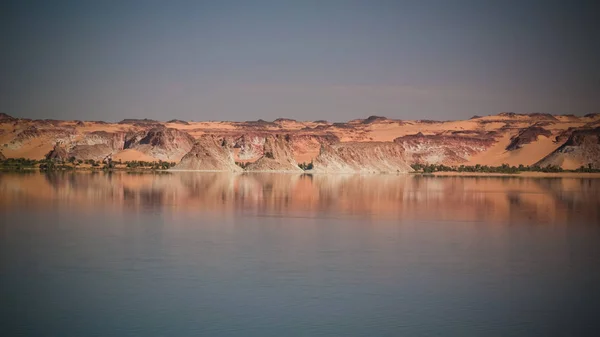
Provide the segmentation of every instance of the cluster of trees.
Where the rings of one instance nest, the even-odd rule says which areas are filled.
[[[511,166],[507,164],[503,164],[500,166],[491,166],[478,164],[473,166],[464,165],[456,166],[449,166],[441,164],[416,164],[410,165],[415,171],[427,173],[440,172],[463,172],[486,173],[500,173],[515,174],[521,172],[547,172],[551,173],[564,172],[600,172],[600,169],[594,169],[590,163],[587,168],[583,166],[576,170],[566,170],[559,166],[553,165],[543,166],[545,167],[537,166],[527,166],[523,165],[515,166]]]
[[[306,171],[306,170],[310,170],[313,169],[313,162],[311,161],[310,163],[302,162],[304,163],[299,163],[298,166],[302,169]]]
[[[170,162],[159,160],[158,162],[142,161],[126,161],[125,164],[127,168],[135,169],[136,168],[146,168],[159,170],[160,169],[166,170],[176,165],[176,163],[174,162]]]
[[[23,158],[8,158],[0,161],[0,167],[4,170],[19,170],[35,168],[38,164],[42,164],[45,160],[41,161]]]
[[[36,167],[34,166],[38,164],[38,161],[36,160],[27,159],[23,158],[6,158],[8,159],[0,160],[0,165],[4,168],[23,168]]]
[[[109,160],[108,162],[98,161],[91,159],[86,160],[78,159],[71,157],[66,160],[52,159],[46,159],[38,160],[22,158],[8,158],[4,160],[0,160],[0,168],[4,170],[18,170],[39,168],[39,169],[44,171],[55,170],[67,170],[74,169],[83,164],[89,165],[94,168],[101,168],[106,170],[116,168],[119,166],[124,165],[128,168],[133,169],[137,168],[154,169],[158,170],[162,169],[166,170],[172,167],[177,163],[159,160],[161,161],[155,162],[137,161],[117,162]]]
[[[592,173],[596,173],[600,172],[600,169],[594,168],[593,167],[591,163],[590,163],[586,166],[582,166],[575,170],[575,172]]]
[[[3,170],[17,171],[34,169],[37,168],[44,171],[51,170],[70,170],[74,169],[74,165],[68,165],[69,162],[46,159],[41,160],[37,160],[22,158],[9,158],[4,160],[0,160],[0,168]]]

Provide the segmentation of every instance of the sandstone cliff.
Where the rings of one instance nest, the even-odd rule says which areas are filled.
[[[543,167],[550,165],[560,166],[566,169],[575,169],[583,166],[588,167],[588,164],[597,169],[600,168],[600,127],[593,129],[586,129],[573,131],[567,141],[560,147],[537,163],[536,165]]]
[[[241,172],[241,168],[235,164],[232,151],[226,143],[214,136],[208,135],[200,137],[190,150],[172,170],[187,170],[210,171],[218,171]]]
[[[401,144],[386,142],[350,142],[348,143],[340,143],[332,145],[323,145],[319,154],[313,163],[313,167],[312,172],[319,173],[404,173],[412,171],[412,169],[406,162],[404,158],[404,150]]]
[[[293,154],[290,144],[290,139],[289,135],[283,136],[284,135],[266,136],[263,152],[263,156],[256,161],[250,164],[246,169],[248,171],[293,171],[300,172],[303,170],[299,168]]]

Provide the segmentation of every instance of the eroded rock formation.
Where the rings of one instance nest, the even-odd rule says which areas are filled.
[[[53,160],[60,160],[64,161],[68,160],[69,156],[69,155],[65,147],[58,143],[56,143],[51,151],[46,155],[46,159]]]
[[[420,132],[414,135],[409,135],[396,138],[394,142],[401,145],[404,149],[407,162],[411,164],[418,163],[453,165],[462,164],[469,161],[470,157],[486,150],[495,143],[494,135],[485,135],[477,132],[467,133],[460,133],[466,135],[424,135]]]
[[[521,148],[525,145],[533,142],[537,140],[539,136],[551,137],[552,133],[550,131],[538,126],[533,126],[527,128],[520,132],[517,136],[513,137],[510,144],[506,148],[507,151],[513,151]]]
[[[134,149],[154,158],[167,161],[178,161],[187,153],[191,150],[196,140],[187,133],[177,129],[162,127],[154,127],[146,131],[142,131],[128,135],[124,143],[124,149]]]
[[[560,166],[567,169],[575,169],[583,166],[588,167],[590,164],[592,168],[600,168],[600,127],[593,129],[586,129],[573,131],[567,141],[560,147],[537,163],[536,165],[543,167],[550,165]]]
[[[512,165],[529,165],[551,159],[565,168],[592,163],[595,155],[592,144],[567,145],[574,142],[582,130],[593,130],[600,127],[600,115],[590,114],[585,116],[503,113],[459,121],[398,120],[377,116],[345,122],[303,121],[281,118],[274,121],[225,122],[211,121],[202,122],[173,120],[166,122],[151,120],[123,120],[120,124],[97,121],[69,121],[17,118],[0,113],[0,144],[4,156],[11,158],[41,159],[51,152],[56,152],[55,157],[101,160],[109,155],[124,161],[132,160],[177,162],[187,153],[191,151],[195,141],[206,135],[212,135],[220,141],[225,139],[233,155],[233,161],[242,162],[255,170],[296,170],[295,162],[308,164],[319,156],[322,148],[344,148],[363,151],[374,144],[392,144],[388,150],[394,149],[394,143],[403,149],[403,160],[407,163],[458,165],[500,165],[504,163]],[[265,155],[265,148],[277,148],[276,134],[285,134],[284,151],[271,150]],[[386,164],[383,169],[367,161],[364,171],[391,170]],[[357,170],[346,158],[337,158],[335,162],[344,162],[343,169],[349,171]],[[54,151],[55,143],[60,143],[63,149]],[[391,155],[384,159],[389,162],[398,158]],[[265,139],[275,137],[270,144],[265,144]],[[268,158],[282,152],[278,159]],[[371,144],[357,147],[355,143]],[[322,169],[334,165],[326,164]]]
[[[248,171],[296,171],[300,172],[302,171],[299,167],[294,157],[292,149],[290,145],[290,135],[275,135],[266,137],[263,152],[263,156],[256,161],[250,164],[246,169]]]
[[[413,170],[406,162],[404,158],[404,148],[400,144],[389,142],[350,142],[348,143],[340,143],[332,145],[323,145],[319,154],[313,163],[313,167],[312,172],[319,173],[405,173]]]
[[[200,137],[190,150],[173,169],[178,170],[218,171],[241,172],[241,168],[235,164],[232,151],[227,143],[217,137],[210,135],[207,135]]]

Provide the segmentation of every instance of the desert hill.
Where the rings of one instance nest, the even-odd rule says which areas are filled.
[[[599,166],[597,136],[600,119],[599,113],[582,116],[566,115],[501,113],[496,115],[476,116],[467,120],[443,121],[419,120],[400,120],[377,116],[345,122],[303,121],[281,118],[271,122],[262,120],[239,122],[213,121],[196,122],[173,119],[166,122],[147,119],[126,119],[120,122],[36,120],[0,115],[0,152],[7,158],[25,158],[34,159],[70,157],[99,160],[108,156],[118,160],[160,160],[182,162],[181,168],[203,167],[192,161],[191,152],[204,156],[211,153],[209,167],[230,170],[229,152],[233,161],[245,163],[254,170],[295,170],[296,163],[315,162],[315,171],[367,171],[405,171],[409,164],[420,163],[455,165],[499,165],[505,163],[512,165],[559,165],[569,169],[581,166]]]

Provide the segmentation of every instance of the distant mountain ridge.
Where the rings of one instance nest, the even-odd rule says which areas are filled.
[[[281,117],[271,122],[262,120],[241,122],[211,121],[198,122],[173,119],[166,121],[147,119],[125,119],[119,122],[39,120],[13,117],[5,113],[0,113],[0,153],[7,158],[69,158],[98,160],[110,156],[115,159],[132,160],[161,160],[182,162],[179,167],[189,169],[239,171],[230,163],[241,162],[248,170],[269,171],[296,171],[298,164],[314,162],[314,171],[331,172],[406,172],[410,164],[477,165],[554,165],[570,168],[582,166],[600,168],[600,160],[597,145],[600,114],[589,114],[582,116],[536,113],[522,114],[507,112],[488,116],[476,116],[467,120],[442,121],[420,120],[400,120],[377,116],[343,122],[302,121]]]

